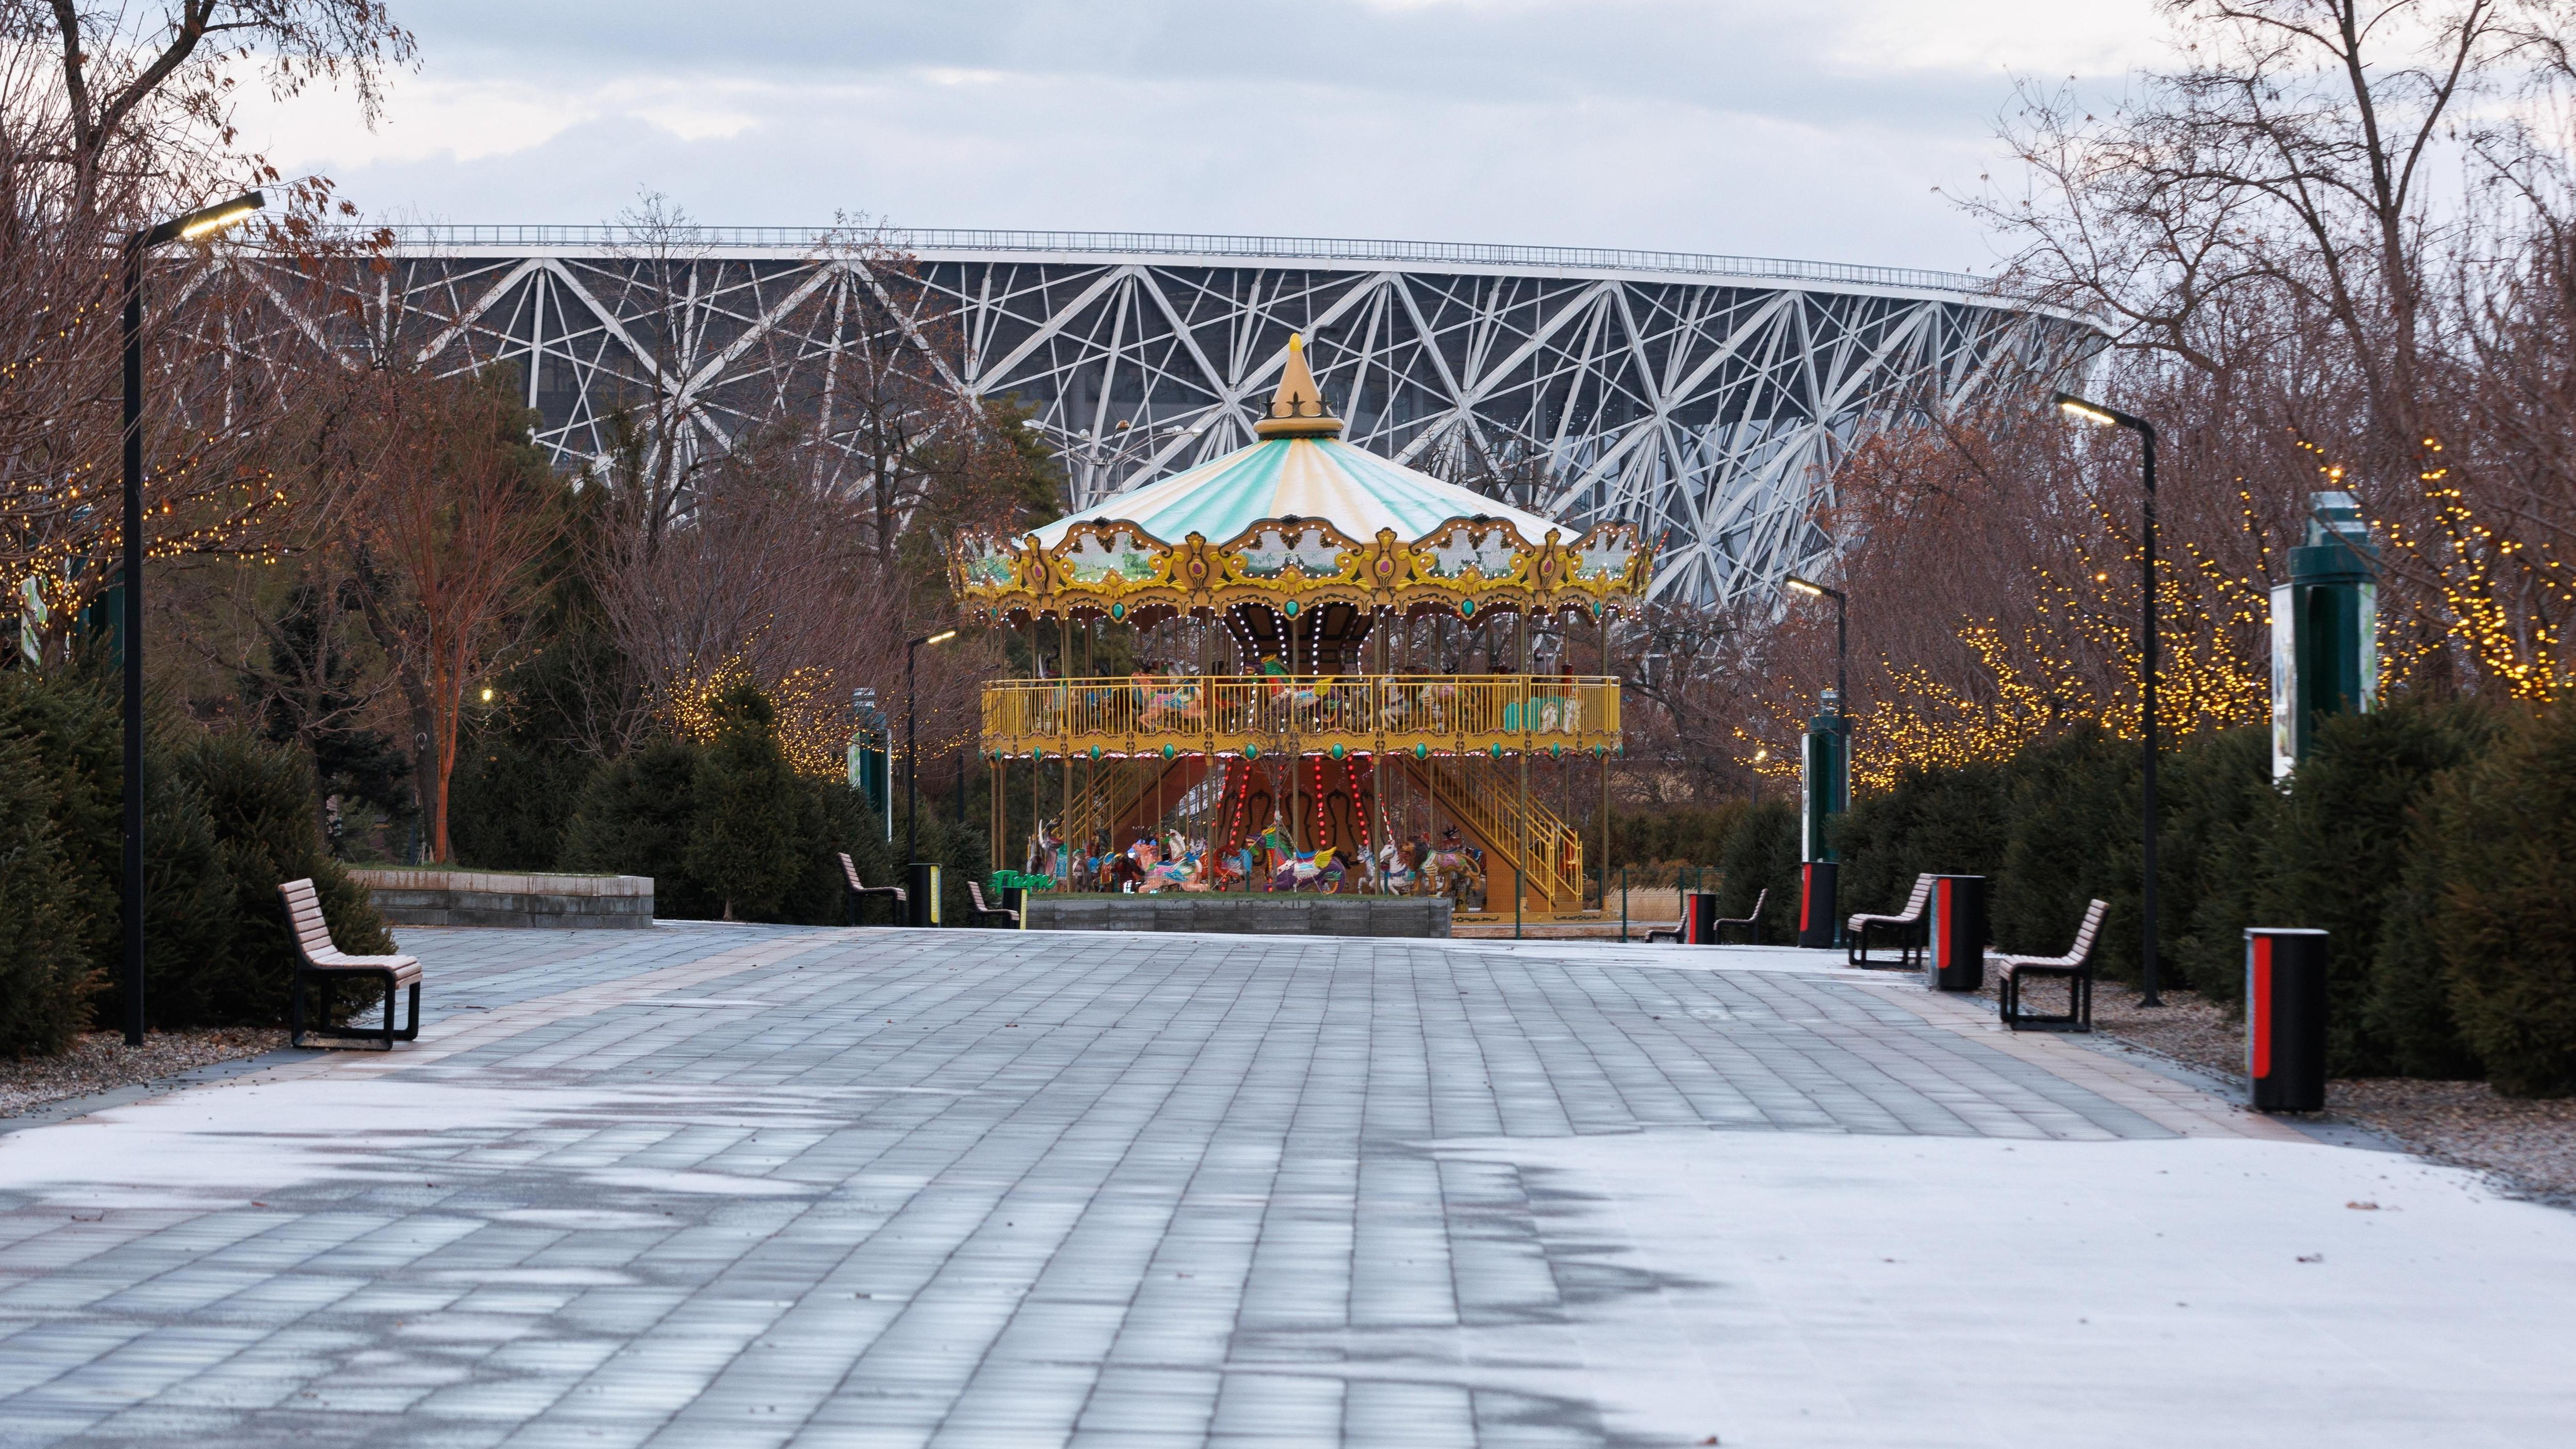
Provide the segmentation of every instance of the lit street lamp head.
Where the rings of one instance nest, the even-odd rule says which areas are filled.
[[[140,245],[148,249],[175,240],[196,240],[216,233],[242,222],[265,207],[264,193],[253,191],[162,223],[139,235]]]
[[[2097,426],[2120,427],[2152,436],[2152,427],[2143,420],[2115,409],[2085,400],[2063,391],[2053,393],[2053,401],[2058,408],[2070,417]]]
[[[1839,601],[1846,597],[1840,592],[1797,575],[1787,575],[1783,581],[1785,587],[1794,592],[1810,598],[1832,598]]]
[[[915,647],[942,643],[955,637],[958,631],[954,627],[931,635],[909,641],[907,647]]]

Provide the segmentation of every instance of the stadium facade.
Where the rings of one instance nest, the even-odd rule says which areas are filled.
[[[405,227],[359,309],[407,338],[401,349],[445,372],[515,362],[543,419],[540,438],[567,467],[588,464],[609,446],[612,414],[661,417],[675,449],[717,448],[786,407],[830,441],[861,425],[836,390],[881,333],[934,385],[982,398],[1016,394],[1067,464],[1075,506],[1241,447],[1279,375],[1290,332],[1304,332],[1316,372],[1355,443],[1560,518],[1576,533],[1605,518],[1630,521],[1659,546],[1658,597],[1709,603],[1765,588],[1832,551],[1815,518],[1835,462],[1875,427],[1956,409],[1986,388],[2081,355],[2094,336],[2083,319],[2015,303],[1971,277],[1921,271],[1684,254],[1357,241],[1133,234],[916,231],[853,238],[789,229],[703,228],[648,236],[604,227]]]

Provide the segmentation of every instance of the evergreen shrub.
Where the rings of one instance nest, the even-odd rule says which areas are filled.
[[[1794,943],[1799,899],[1799,825],[1797,808],[1782,801],[1762,800],[1743,808],[1718,855],[1722,876],[1718,890],[1720,915],[1741,918],[1750,912],[1759,891],[1769,890],[1762,914],[1761,939],[1770,945]]]
[[[751,691],[719,705],[726,720],[711,743],[661,738],[595,768],[564,833],[563,869],[646,875],[655,879],[655,914],[668,919],[718,919],[730,908],[737,919],[836,926],[846,920],[846,892],[837,853],[848,852],[864,880],[877,885],[901,882],[902,821],[891,844],[885,840],[883,820],[863,795],[840,781],[796,776],[787,765],[766,700]],[[942,917],[955,925],[968,921],[967,880],[982,880],[992,865],[984,831],[945,818],[935,799],[924,799],[919,828],[921,857],[943,865]]]
[[[530,739],[511,731],[492,728],[462,741],[458,766],[451,780],[450,839],[459,862],[489,869],[543,871],[555,869],[565,853],[568,821],[597,765],[592,757],[568,745]]]
[[[2199,733],[2160,758],[2159,936],[2167,983],[2186,986],[2219,1003],[2233,1003],[2243,994],[2244,929],[2258,921],[2263,891],[2273,865],[2271,846],[2283,800],[2271,783],[2269,728],[2258,726]]]
[[[191,827],[191,856],[166,855],[165,841],[146,832],[158,869],[169,870],[164,913],[152,912],[153,869],[147,869],[147,944],[157,932],[173,944],[190,940],[189,954],[173,948],[158,962],[147,956],[147,1015],[156,1026],[279,1024],[286,1019],[296,946],[279,885],[293,879],[312,878],[335,944],[352,955],[393,952],[394,940],[363,889],[324,849],[314,810],[315,791],[309,766],[301,756],[233,731],[186,735],[169,752],[160,770],[147,766],[147,783],[166,770],[174,797],[190,797],[203,818],[202,835]],[[173,801],[173,815],[184,815],[189,805]]]
[[[1917,874],[1926,873],[1994,876],[1999,869],[2005,846],[2007,776],[2002,768],[1988,763],[1947,770],[1907,769],[1889,790],[1856,799],[1851,810],[1835,823],[1835,844],[1841,864],[1837,892],[1840,913],[1893,913],[1905,903]]]
[[[711,919],[721,914],[722,903],[681,866],[696,815],[695,790],[697,747],[686,740],[661,737],[597,766],[584,788],[566,832],[560,865],[567,870],[629,874],[653,877],[655,915],[672,919]]]
[[[158,1028],[279,1023],[285,1019],[294,954],[278,885],[296,877],[314,878],[339,945],[360,953],[393,949],[380,917],[322,846],[311,772],[300,754],[235,732],[206,733],[177,721],[147,740],[145,916],[146,1025]],[[0,812],[43,809],[64,894],[57,908],[36,913],[78,962],[80,1012],[28,1008],[35,1018],[72,1024],[27,1035],[17,1050],[56,1050],[93,1021],[122,1019],[122,730],[114,698],[77,673],[0,672],[0,743],[14,787]],[[0,840],[32,840],[22,819],[0,826]],[[31,847],[21,868],[43,875],[44,847]],[[0,959],[31,959],[22,945],[0,946]],[[0,1018],[19,1018],[13,991],[0,1007]],[[51,967],[37,967],[29,980],[56,980]],[[30,887],[20,880],[0,888],[9,897]],[[14,927],[19,907],[0,900],[6,914]],[[23,970],[0,964],[0,979]]]
[[[2257,890],[2257,924],[2321,928],[2329,933],[2327,1072],[2340,1078],[2401,1072],[2443,1076],[2471,1065],[2450,1020],[2438,956],[2416,957],[2403,948],[2383,952],[2385,922],[2401,907],[2427,882],[2415,864],[2410,819],[2438,775],[2471,759],[2489,744],[2498,718],[2489,707],[2468,703],[2432,706],[2402,703],[2372,714],[2336,716],[2322,722],[2308,757],[2300,763],[2273,818],[2263,852],[2269,865]]]
[[[2447,773],[2430,794],[2417,835],[2435,887],[2434,928],[2450,988],[2448,1005],[2468,1048],[2482,1061],[2496,1090],[2518,1096],[2576,1096],[2576,939],[2567,916],[2576,896],[2576,710],[2562,705],[2536,717],[2515,720],[2482,756]]]
[[[95,963],[81,948],[86,923],[77,917],[82,895],[57,833],[48,775],[34,749],[23,740],[0,739],[0,1057],[12,1058],[61,1052],[87,1024],[99,976]]]

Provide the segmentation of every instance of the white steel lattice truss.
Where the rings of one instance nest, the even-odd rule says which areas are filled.
[[[1705,603],[1775,586],[1782,573],[1816,564],[1834,545],[1812,522],[1835,461],[1871,430],[1898,418],[1951,412],[2015,363],[2050,369],[2093,345],[2083,320],[2011,303],[1962,276],[1755,259],[1296,239],[913,232],[895,238],[909,263],[798,232],[702,229],[648,246],[606,228],[408,229],[363,310],[406,319],[404,350],[446,372],[515,362],[544,421],[539,437],[568,466],[590,462],[608,447],[608,415],[657,395],[688,436],[659,444],[704,452],[787,410],[833,441],[830,377],[874,317],[918,360],[924,380],[980,397],[1019,396],[1067,462],[1075,505],[1241,447],[1278,377],[1288,333],[1299,330],[1351,441],[1561,517],[1577,532],[1606,517],[1631,521],[1659,544],[1658,596]]]

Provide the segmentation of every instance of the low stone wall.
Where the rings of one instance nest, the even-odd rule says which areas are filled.
[[[390,924],[405,926],[472,926],[636,929],[653,924],[654,882],[651,877],[527,873],[405,868],[350,870],[351,878],[368,889],[373,904]]]
[[[1057,896],[1041,892],[1028,897],[1028,928],[1034,930],[1173,932],[1289,935],[1440,938],[1450,937],[1453,907],[1449,899],[1279,894],[1217,895],[1165,894],[1110,897]]]

